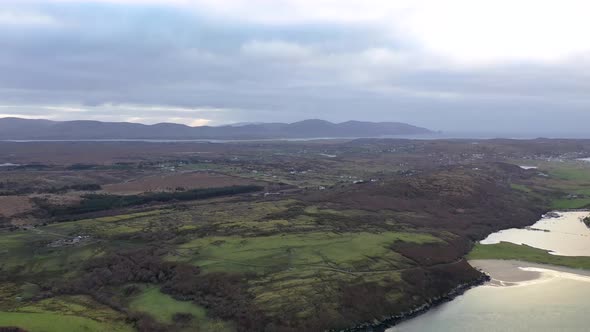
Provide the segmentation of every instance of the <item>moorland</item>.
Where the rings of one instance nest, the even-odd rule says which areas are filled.
[[[466,262],[476,242],[501,229],[531,225],[547,210],[590,208],[590,163],[580,159],[590,156],[590,140],[435,140],[357,139],[292,142],[235,142],[231,143],[183,142],[0,142],[0,326],[32,331],[310,331],[347,329],[378,324],[389,318],[438,301],[459,288],[480,282],[485,277]],[[504,245],[476,247],[471,256],[514,258],[515,251],[541,261],[549,254],[515,245],[509,249]]]

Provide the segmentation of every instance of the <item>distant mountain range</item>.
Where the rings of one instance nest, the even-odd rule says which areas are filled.
[[[15,118],[0,118],[0,140],[81,140],[104,139],[252,139],[305,138],[336,137],[370,137],[430,134],[430,130],[403,123],[391,122],[373,122],[351,121],[336,123],[314,119],[291,123],[248,123],[215,127],[211,126],[192,127],[180,124],[168,123],[162,123],[151,125],[124,122],[76,121],[62,121],[38,120]]]

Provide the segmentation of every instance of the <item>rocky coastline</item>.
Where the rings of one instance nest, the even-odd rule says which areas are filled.
[[[491,280],[490,275],[483,273],[481,277],[471,282],[462,284],[457,286],[445,295],[431,299],[427,302],[410,310],[397,314],[391,316],[385,319],[378,321],[366,322],[353,327],[336,331],[343,332],[383,332],[387,329],[392,327],[402,322],[420,315],[435,307],[450,301],[463,294],[470,289],[481,285]]]

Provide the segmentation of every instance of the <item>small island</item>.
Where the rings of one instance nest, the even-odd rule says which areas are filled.
[[[587,225],[585,226],[590,227],[590,216],[588,216],[583,219],[581,220]]]

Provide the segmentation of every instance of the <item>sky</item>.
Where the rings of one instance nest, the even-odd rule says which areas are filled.
[[[312,118],[340,122],[350,120],[381,121],[399,121],[444,131],[589,134],[590,117],[590,2],[582,0],[188,0],[3,0],[0,9],[0,117],[42,118],[56,120],[83,119],[147,123],[173,122],[191,125],[217,125],[240,122],[291,122]]]

